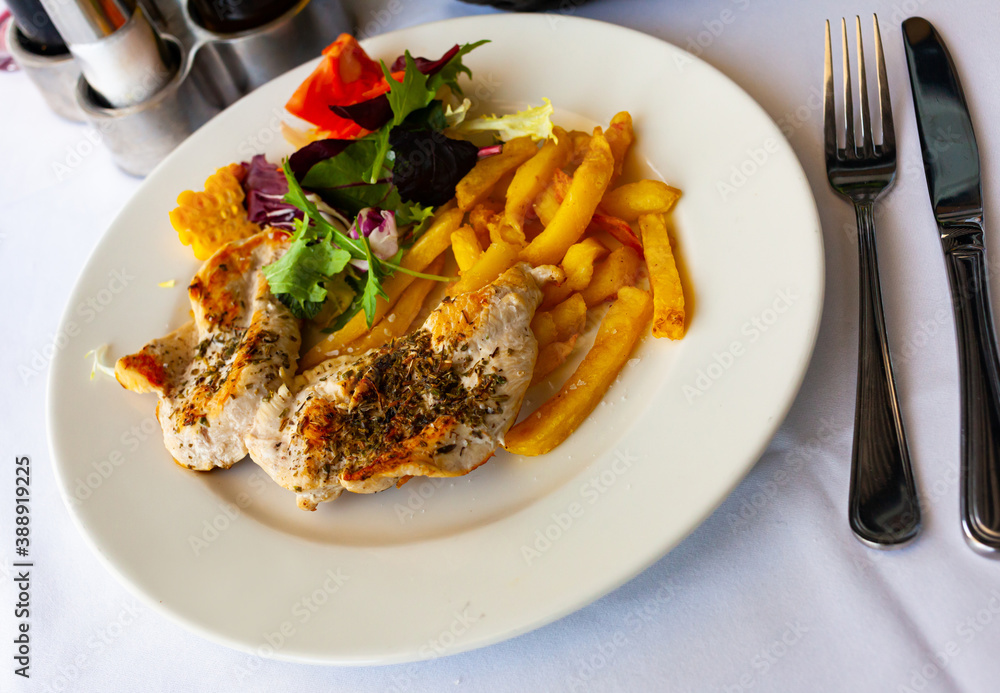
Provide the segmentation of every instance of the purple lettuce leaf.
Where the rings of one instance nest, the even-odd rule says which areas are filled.
[[[460,46],[457,44],[450,49],[440,58],[436,60],[432,60],[421,57],[417,57],[413,58],[416,66],[419,71],[424,74],[430,76],[440,71],[460,50]],[[400,55],[393,63],[390,69],[391,73],[405,70],[405,55]]]
[[[391,259],[399,250],[399,238],[394,211],[369,207],[361,210],[347,233],[353,238],[359,238],[364,237],[368,239],[373,254],[381,260]]]
[[[312,142],[293,153],[289,159],[289,164],[292,172],[299,181],[304,180],[309,171],[315,164],[338,155],[356,140],[325,139]]]
[[[428,206],[442,205],[454,197],[457,183],[474,167],[478,159],[479,148],[470,142],[448,138],[442,133],[429,128],[415,129],[396,127],[391,131],[389,141],[396,156],[393,171],[392,180],[402,200]]]
[[[366,130],[377,131],[392,119],[393,115],[392,108],[385,93],[377,97],[348,106],[330,106],[331,110],[340,117],[351,120]]]
[[[247,171],[243,184],[246,205],[249,220],[263,227],[274,227],[289,231],[294,231],[294,220],[303,218],[302,211],[282,200],[288,191],[288,185],[283,173],[277,166],[269,163],[263,155],[255,155],[249,164],[242,164]]]
[[[330,106],[331,110],[338,116],[351,120],[363,128],[373,132],[378,130],[391,120],[394,115],[386,93],[371,99],[347,106]],[[457,44],[437,60],[431,60],[419,57],[413,59],[418,70],[425,75],[432,76],[444,68],[447,64],[459,51],[461,47]],[[397,72],[405,70],[405,55],[397,58],[392,65],[390,71]]]

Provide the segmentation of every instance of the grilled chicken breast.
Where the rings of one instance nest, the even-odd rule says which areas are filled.
[[[309,510],[347,490],[362,493],[378,492],[409,476],[453,477],[466,474],[488,460],[515,418],[532,375],[538,347],[529,325],[542,297],[539,285],[559,270],[519,264],[482,290],[445,299],[414,333],[361,355],[334,358],[301,375],[292,390],[285,386],[260,408],[246,441],[251,456],[278,484],[296,492],[299,507]]]
[[[127,390],[158,393],[157,417],[163,430],[165,445],[178,464],[198,471],[229,467],[247,455],[244,438],[263,399],[292,377],[300,346],[300,322],[270,292],[261,268],[277,260],[288,248],[288,235],[271,229],[223,247],[203,264],[188,289],[194,320],[161,339],[153,340],[137,353],[119,358],[115,370],[116,378]]]

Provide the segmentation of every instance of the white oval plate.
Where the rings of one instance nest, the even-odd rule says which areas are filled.
[[[598,22],[540,14],[459,18],[384,35],[364,42],[369,54],[390,60],[405,50],[435,58],[456,42],[493,39],[467,58],[475,76],[466,93],[484,104],[522,107],[548,96],[559,109],[561,120],[606,123],[617,110],[630,110],[639,136],[630,174],[661,177],[685,190],[675,215],[678,246],[691,292],[690,329],[682,342],[646,339],[596,412],[555,452],[533,460],[501,454],[473,474],[456,480],[418,480],[373,496],[346,496],[308,514],[248,460],[225,472],[193,473],[174,465],[162,445],[152,397],[129,394],[107,378],[90,382],[82,353],[108,342],[115,358],[180,325],[187,318],[186,284],[198,266],[170,228],[168,214],[180,190],[199,187],[215,168],[265,150],[273,160],[289,151],[277,131],[283,103],[314,65],[298,68],[253,93],[203,127],[151,174],[106,233],[77,283],[61,328],[73,340],[53,361],[49,386],[49,440],[62,491],[79,527],[114,573],[146,601],[203,636],[247,652],[301,662],[351,664],[401,662],[463,651],[524,633],[582,607],[634,576],[677,544],[715,508],[757,460],[790,407],[811,356],[821,311],[824,278],[820,224],[808,183],[790,147],[761,107],[722,74],[672,45],[640,33]],[[176,289],[158,288],[157,283],[176,278]]]

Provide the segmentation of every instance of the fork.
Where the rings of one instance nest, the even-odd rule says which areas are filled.
[[[876,249],[874,204],[892,183],[896,172],[896,150],[888,84],[877,17],[873,16],[877,65],[882,144],[874,144],[866,81],[860,17],[856,22],[861,142],[856,143],[846,20],[842,19],[844,148],[838,147],[837,122],[834,94],[830,23],[826,22],[824,86],[824,130],[826,169],[831,188],[854,203],[858,230],[860,290],[860,318],[857,392],[849,500],[850,528],[863,543],[876,547],[898,546],[913,539],[920,529],[920,512],[895,385],[883,311]]]

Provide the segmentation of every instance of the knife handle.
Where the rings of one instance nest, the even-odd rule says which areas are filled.
[[[866,544],[876,547],[897,546],[913,539],[920,529],[920,512],[894,380],[882,306],[875,238],[874,208],[870,201],[855,204],[859,237],[860,307],[859,353],[857,394],[849,501],[849,521],[854,534]]]
[[[961,506],[963,531],[970,546],[981,553],[992,553],[1000,550],[1000,363],[990,304],[987,265],[981,231],[965,238],[945,253],[955,312],[959,357],[961,401]]]

